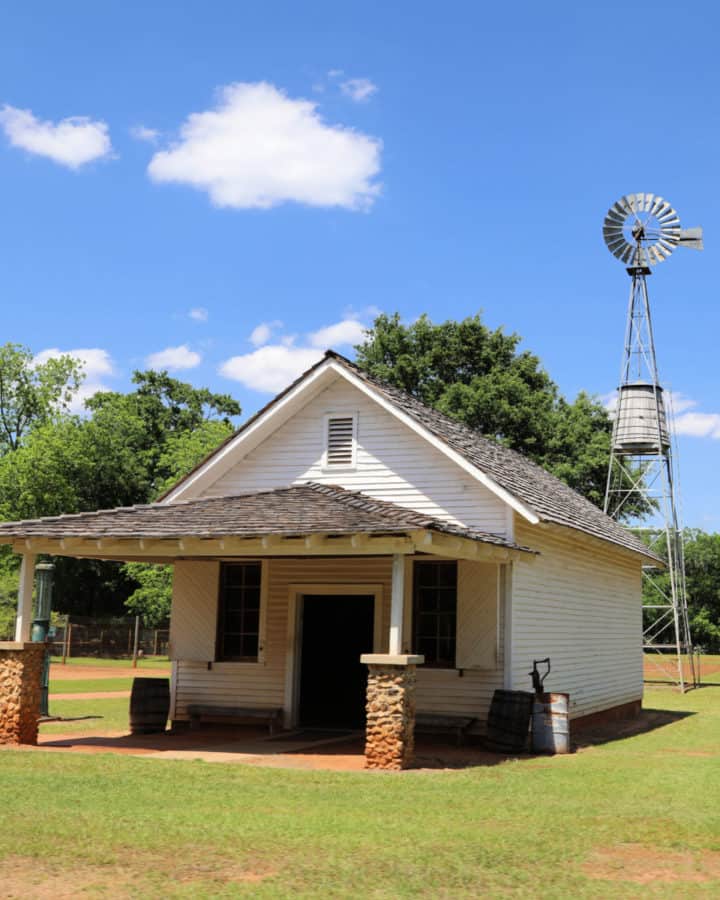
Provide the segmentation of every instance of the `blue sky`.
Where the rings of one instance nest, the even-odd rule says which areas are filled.
[[[683,397],[680,446],[685,522],[720,531],[720,402],[715,354],[720,315],[712,278],[718,266],[717,218],[720,73],[716,42],[720,16],[714,4],[570,4],[206,2],[109,4],[26,2],[0,10],[0,279],[3,340],[23,342],[36,351],[88,349],[88,384],[126,389],[132,370],[151,361],[172,363],[177,377],[235,394],[248,414],[268,400],[269,392],[331,342],[341,353],[376,310],[457,319],[483,309],[486,323],[520,333],[569,397],[581,389],[604,395],[614,387],[619,370],[629,278],[602,243],[601,224],[609,204],[628,191],[653,191],[671,200],[685,226],[704,225],[707,251],[680,250],[649,279],[662,379]]]

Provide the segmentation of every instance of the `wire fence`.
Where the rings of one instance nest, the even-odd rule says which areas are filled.
[[[65,658],[80,657],[90,657],[111,659],[132,658],[135,653],[141,656],[150,656],[167,655],[169,632],[167,628],[150,628],[142,626],[134,618],[97,619],[88,617],[71,616],[61,623],[51,627],[48,643],[52,655]],[[135,643],[137,626],[137,648]]]

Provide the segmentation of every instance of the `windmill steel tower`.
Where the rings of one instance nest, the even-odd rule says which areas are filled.
[[[625,195],[609,209],[603,225],[603,236],[610,251],[625,264],[631,281],[623,357],[614,422],[605,501],[605,513],[629,523],[644,523],[636,528],[644,535],[651,550],[666,561],[666,567],[644,566],[643,647],[646,661],[650,657],[657,667],[683,690],[696,683],[687,607],[682,533],[680,520],[676,454],[673,438],[671,396],[662,390],[658,372],[647,283],[652,267],[667,258],[678,245],[702,250],[702,228],[681,229],[677,212],[662,198],[647,192]]]

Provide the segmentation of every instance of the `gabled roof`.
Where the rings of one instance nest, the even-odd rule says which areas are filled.
[[[359,384],[387,408],[410,420],[423,432],[445,447],[453,457],[486,477],[488,487],[533,522],[544,521],[575,529],[653,559],[658,559],[641,540],[559,479],[521,454],[483,436],[478,432],[416,399],[406,392],[370,375],[346,358],[333,351],[327,351],[324,357],[253,416],[230,437],[163,496],[171,499],[175,491],[211,463],[232,443],[258,424],[291,394],[299,389],[323,368],[329,365]]]
[[[443,533],[514,550],[528,550],[498,536],[454,525],[421,513],[335,486],[308,483],[304,485],[219,498],[193,500],[171,504],[147,504],[95,512],[71,514],[0,524],[0,543],[19,538],[141,538],[156,539],[193,537],[202,538],[284,536],[319,534],[347,535],[360,533],[395,535],[421,530]]]

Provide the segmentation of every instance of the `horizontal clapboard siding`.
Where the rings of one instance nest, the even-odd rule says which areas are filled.
[[[283,707],[285,698],[285,676],[288,636],[288,597],[291,584],[337,584],[341,594],[343,584],[382,584],[384,595],[382,633],[388,633],[391,562],[389,558],[354,558],[350,559],[278,559],[268,561],[268,579],[264,663],[214,663],[211,669],[201,662],[178,660],[178,670],[175,718],[187,719],[187,705],[193,703],[209,703],[234,706],[250,705]],[[192,604],[192,598],[174,596],[174,604]],[[184,621],[191,621],[191,616],[184,615]]]
[[[545,689],[570,693],[570,715],[575,718],[639,699],[642,695],[642,661],[641,560],[627,555],[600,541],[580,541],[567,529],[538,528],[516,522],[516,539],[541,552],[531,565],[520,561],[514,563],[512,581],[512,677],[514,689],[530,689],[529,673],[533,659],[551,657],[552,671],[545,683]]]
[[[173,601],[173,645],[182,648],[182,655],[177,661],[177,677],[175,719],[186,719],[188,704],[201,703],[231,706],[249,705],[283,707],[285,700],[285,674],[288,655],[288,599],[291,584],[334,584],[341,595],[343,585],[378,584],[383,588],[381,632],[383,643],[379,650],[386,652],[389,627],[392,564],[390,558],[352,558],[348,559],[274,559],[267,562],[268,582],[266,597],[265,654],[263,663],[213,663],[210,669],[206,663],[212,659],[212,648],[208,635],[213,634],[217,611],[217,592],[210,589],[207,579],[209,563],[185,561],[178,564]],[[475,716],[484,722],[493,690],[502,686],[502,649],[495,669],[465,671],[462,676],[457,670],[432,670],[419,667],[417,705],[420,711],[454,713]]]
[[[507,526],[505,504],[484,487],[369,398],[341,378],[311,401],[241,461],[204,491],[203,496],[218,497],[312,481],[335,484],[451,521],[494,533],[504,534]],[[329,412],[335,415],[356,413],[357,445],[356,464],[353,470],[323,466],[326,416]]]

